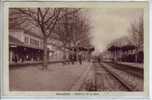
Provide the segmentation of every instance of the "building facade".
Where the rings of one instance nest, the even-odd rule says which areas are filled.
[[[10,30],[9,33],[9,62],[12,63],[18,63],[27,62],[42,61],[43,57],[43,42],[42,37],[39,36],[31,32],[23,30]]]

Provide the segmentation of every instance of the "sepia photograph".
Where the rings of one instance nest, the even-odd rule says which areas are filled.
[[[144,92],[144,50],[144,28],[144,8],[124,8],[115,7],[107,8],[97,8],[69,7],[22,7],[9,8],[9,28],[8,26],[9,33],[8,37],[9,41],[9,91],[78,91],[83,91],[114,92],[118,91],[127,92]]]

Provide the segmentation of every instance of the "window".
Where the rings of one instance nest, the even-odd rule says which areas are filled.
[[[38,40],[37,42],[37,46],[40,47],[39,42]]]
[[[40,41],[35,39],[30,38],[30,45],[38,47],[40,47]]]
[[[25,36],[24,40],[25,44],[28,44],[29,42],[29,37]]]
[[[30,38],[30,45],[33,45],[33,40],[34,39]]]

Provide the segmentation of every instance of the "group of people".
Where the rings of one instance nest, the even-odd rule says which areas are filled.
[[[84,58],[82,54],[83,53],[77,52],[79,53],[73,52],[71,54],[70,52],[66,58],[66,55],[63,56],[64,63],[63,61],[64,64],[68,63],[75,64],[75,62],[77,62],[78,60],[79,64],[82,64],[82,62],[84,59]]]
[[[40,61],[42,60],[42,58],[35,56],[21,55],[15,55],[12,57],[12,61],[15,63],[20,63],[18,62],[24,63],[22,62],[27,62]]]

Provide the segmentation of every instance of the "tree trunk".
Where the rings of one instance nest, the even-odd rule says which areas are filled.
[[[117,57],[116,50],[114,52],[114,62],[118,61],[117,60]]]
[[[47,55],[47,38],[44,38],[43,43],[43,51],[44,49],[43,56],[43,69],[47,69],[48,62]]]
[[[138,48],[136,48],[135,59],[136,64],[138,61]]]
[[[62,60],[63,61],[63,65],[66,64],[67,57],[66,53],[65,48],[64,49],[65,45],[64,43],[63,47],[64,45],[63,49],[63,53],[61,61]]]

